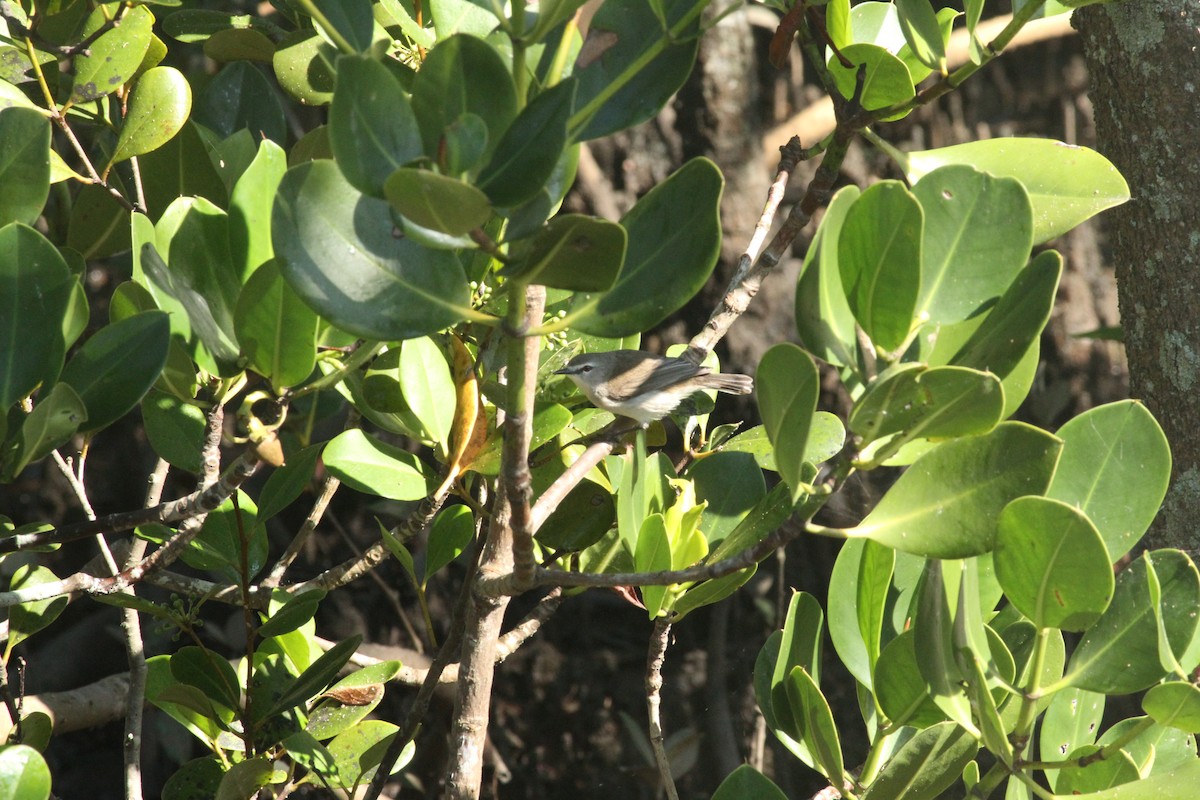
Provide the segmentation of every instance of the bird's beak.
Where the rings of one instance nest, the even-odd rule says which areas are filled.
[[[569,375],[567,376],[578,374],[578,369],[568,366],[563,368],[555,371],[553,374],[560,375]]]

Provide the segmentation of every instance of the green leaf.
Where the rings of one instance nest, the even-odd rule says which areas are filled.
[[[846,99],[854,97],[858,68],[865,66],[866,74],[860,99],[861,107],[868,111],[879,110],[911,100],[915,95],[913,77],[904,61],[881,47],[872,44],[856,43],[842,49],[842,54],[852,65],[849,69],[835,56],[828,59],[828,68],[839,93]],[[884,117],[883,121],[892,121],[907,116],[907,112]]]
[[[173,773],[164,784],[162,792],[162,800],[201,800],[215,796],[226,771],[216,756],[205,756],[186,762]]]
[[[641,198],[620,222],[628,234],[628,246],[624,265],[613,288],[604,294],[577,294],[569,314],[572,327],[582,332],[605,337],[623,337],[648,329],[682,306],[704,285],[716,263],[720,248],[721,235],[719,208],[723,179],[719,169],[709,159],[697,158],[691,160]]]
[[[1196,760],[1196,753],[1194,737],[1176,729],[1160,725],[1141,715],[1119,721],[1107,730],[1096,743],[1102,746],[1111,744],[1121,739],[1123,743],[1123,750],[1131,756],[1142,773],[1160,774],[1173,771]],[[1139,728],[1144,728],[1139,733],[1135,730]],[[1144,727],[1148,721],[1149,727]]]
[[[573,140],[580,141],[598,138],[635,125],[653,117],[682,85],[690,73],[698,49],[700,14],[707,3],[702,0],[663,0],[660,11],[670,30],[665,30],[653,4],[637,0],[613,0],[602,5],[591,20],[587,37],[577,56],[573,72],[579,83],[570,129]]]
[[[753,454],[721,450],[695,463],[688,471],[688,476],[695,484],[697,502],[707,503],[702,520],[702,527],[707,540],[711,546],[725,539],[767,494],[765,482]]]
[[[259,144],[257,152],[250,164],[238,179],[231,192],[228,215],[229,225],[228,233],[231,257],[243,284],[251,273],[273,257],[270,228],[273,200],[279,184],[286,170],[286,156],[281,147],[267,139],[263,139]]]
[[[477,183],[495,206],[515,207],[536,196],[550,179],[567,143],[567,124],[574,102],[577,80],[569,78],[540,94],[522,110],[497,144],[491,160],[480,173]]]
[[[95,184],[83,186],[70,209],[70,218],[67,235],[67,245],[76,250],[87,260],[103,258],[128,249],[130,245],[129,212],[116,201],[105,188]]]
[[[425,152],[430,158],[439,161],[439,149],[448,128],[465,113],[475,114],[485,123],[489,141],[484,150],[485,159],[493,152],[502,132],[507,130],[517,114],[516,92],[509,70],[497,52],[486,41],[464,34],[456,34],[439,42],[428,54],[412,84],[412,107],[419,125]]]
[[[1027,261],[1032,243],[1032,208],[1022,183],[1011,178],[998,178],[965,165],[951,165],[932,171],[913,186],[912,192],[922,207],[925,222],[922,241],[921,292],[915,311],[918,316],[924,312],[932,322],[951,323],[962,321],[975,314],[983,303],[1004,293]],[[927,0],[915,0],[927,6]]]
[[[756,390],[765,428],[773,446],[778,471],[790,488],[792,501],[796,502],[807,493],[802,476],[805,449],[820,390],[820,381],[816,367],[811,358],[797,346],[784,343],[772,347],[763,357],[757,370]]]
[[[637,572],[656,572],[672,569],[672,556],[670,542],[663,515],[659,512],[647,516],[641,521],[637,536],[634,552],[634,564]],[[642,586],[641,591],[642,599],[651,620],[655,618],[662,612],[668,586]]]
[[[879,657],[888,590],[890,586],[895,558],[894,551],[869,540],[851,539],[842,544],[830,576],[830,585],[846,588],[829,594],[828,603],[829,631],[834,647],[843,663],[854,678],[865,687],[873,687],[873,669]]]
[[[986,370],[1004,378],[1014,371],[1039,337],[1051,313],[1060,275],[1062,271],[1062,258],[1056,251],[1044,251],[1034,258],[1026,268],[1020,273],[981,324],[950,360],[951,365]]]
[[[312,30],[296,30],[286,35],[277,44],[272,63],[275,75],[280,85],[289,96],[305,105],[319,106],[329,104],[333,96],[335,80],[332,64],[338,53]]]
[[[152,389],[142,400],[141,406],[143,422],[147,438],[154,452],[173,466],[198,475],[201,471],[203,455],[202,450],[206,420],[203,410],[194,404],[186,402],[173,395]]]
[[[193,115],[194,120],[215,132],[221,139],[225,139],[246,128],[256,140],[261,136],[282,144],[287,139],[287,127],[282,106],[270,83],[258,68],[245,61],[235,61],[225,66],[205,87],[196,100]]]
[[[89,44],[88,48],[74,59],[74,72],[69,103],[78,104],[96,100],[119,89],[135,75],[150,44],[154,17],[144,6],[135,6],[121,18],[120,25],[110,29]],[[81,32],[85,37],[99,30],[115,10],[110,6],[101,6],[92,13]]]
[[[1062,685],[1108,694],[1125,694],[1145,689],[1160,680],[1168,670],[1160,663],[1158,621],[1151,600],[1146,554],[1118,574],[1112,601],[1104,614],[1084,635],[1071,657]],[[1162,550],[1153,552],[1154,568],[1160,588],[1162,615],[1171,648],[1175,654],[1186,652],[1195,636],[1198,620],[1189,611],[1200,605],[1200,576],[1189,558],[1179,551]]]
[[[329,136],[335,159],[349,183],[362,192],[383,199],[385,179],[396,170],[422,155],[422,142],[415,115],[408,98],[391,72],[377,60],[366,56],[340,56],[337,62],[337,83],[329,115]]]
[[[172,67],[155,67],[143,74],[138,80],[128,102],[128,110],[122,123],[115,148],[109,162],[110,166],[161,147],[181,130],[191,110],[191,90],[183,74]]]
[[[207,515],[198,536],[190,544],[183,557],[184,561],[195,568],[219,573],[232,580],[243,580],[242,560],[245,555],[248,579],[258,573],[265,563],[268,547],[265,526],[257,520],[257,507],[251,498],[239,490],[236,496],[237,506],[232,497]]]
[[[805,265],[796,290],[795,314],[800,341],[813,355],[835,366],[855,367],[858,361],[858,346],[854,317],[843,286],[838,255],[841,233],[847,214],[862,193],[852,184],[839,190],[830,202],[805,259]]]
[[[273,471],[267,480],[259,497],[259,519],[265,521],[279,513],[294,501],[307,488],[313,477],[323,446],[318,444],[310,446],[287,458],[286,465]]]
[[[504,272],[523,281],[571,291],[592,292],[609,291],[617,279],[625,258],[627,239],[626,231],[622,226],[603,219],[576,214],[558,214],[533,236],[515,244],[511,253],[515,259],[510,271]]]
[[[453,252],[427,249],[398,234],[389,205],[385,202],[361,195],[343,179],[335,163],[315,160],[289,169],[280,186],[272,219],[272,234],[275,252],[285,279],[309,306],[341,329],[368,338],[386,340],[411,338],[433,333],[473,315],[465,273]]]
[[[324,740],[340,734],[361,721],[383,700],[384,691],[379,691],[372,700],[360,705],[346,705],[331,697],[321,701],[310,714],[306,730],[313,737]],[[341,689],[366,688],[376,686],[382,689],[382,684],[392,680],[402,667],[399,661],[392,660],[378,663],[357,670],[339,681],[328,689],[331,693]]]
[[[880,708],[893,725],[908,725],[919,728],[925,728],[945,720],[946,716],[929,694],[925,679],[921,674],[916,651],[914,634],[910,629],[895,637],[882,648],[873,676],[873,686]]]
[[[455,505],[443,510],[433,521],[429,534],[424,573],[421,583],[424,587],[433,575],[456,558],[467,548],[475,534],[475,525],[474,516],[469,508],[463,505]]]
[[[227,660],[214,652],[197,646],[185,646],[169,657],[171,673],[176,680],[199,689],[211,700],[221,704],[226,710],[235,711],[241,706],[241,689],[237,673]]]
[[[263,718],[270,717],[305,703],[327,688],[357,649],[362,640],[361,635],[355,635],[334,645],[314,662],[302,673],[273,705]]]
[[[1076,632],[1084,631],[1103,614],[1111,599],[1114,585],[1110,558],[1097,530],[1083,513],[1062,502],[1042,497],[1022,497],[1008,504],[1000,515],[995,550],[993,554],[996,576],[1010,601],[1039,628],[1051,627]]]
[[[0,182],[5,188],[0,194],[0,226],[13,222],[33,224],[40,215],[48,197],[50,182],[50,129],[48,120],[35,110],[23,108],[0,108]]]
[[[1033,243],[1038,244],[1058,236],[1102,211],[1127,201],[1130,196],[1128,185],[1113,165],[1101,155],[1089,149],[1046,139],[1018,138],[997,138],[907,154],[906,174],[911,184],[945,164],[967,164],[998,177],[1011,177],[1020,181],[1028,193],[1034,214]]]
[[[918,364],[902,364],[897,371],[882,374],[853,407],[849,421],[850,429],[860,437],[864,445],[892,434],[900,434],[890,445],[919,438],[948,439],[985,433],[992,429],[1001,421],[1004,408],[1004,392],[1000,381],[994,374],[958,367],[935,367],[930,369]]]
[[[939,21],[929,0],[896,0],[896,7],[900,23],[907,45],[918,60],[927,67],[944,73],[946,69],[945,46],[942,37]]]
[[[243,800],[254,797],[262,787],[286,781],[286,773],[281,769],[277,770],[273,761],[264,755],[233,764],[222,778],[214,800]]]
[[[1154,686],[1143,697],[1142,706],[1148,715],[1154,718],[1159,724],[1192,733],[1200,732],[1200,689],[1190,683],[1175,681]]]
[[[887,762],[862,796],[863,800],[932,800],[942,794],[962,773],[963,768],[973,759],[978,750],[978,743],[965,731],[952,722],[942,722],[920,731],[901,746]]]
[[[313,4],[321,13],[332,28],[355,50],[361,54],[371,46],[374,28],[374,19],[370,0],[313,0]]]
[[[159,311],[148,311],[107,326],[90,338],[65,366],[60,379],[76,391],[87,409],[87,421],[80,428],[85,431],[96,431],[108,426],[136,406],[157,379],[166,361],[169,341],[169,322],[167,314]]]
[[[1157,513],[1166,492],[1171,470],[1170,447],[1157,422],[1144,406],[1132,399],[1095,407],[1069,421],[1056,434],[1064,443],[1062,456],[1046,495],[1075,506],[1094,522],[1114,562],[1129,551],[1147,529]]]
[[[250,367],[268,379],[277,392],[300,383],[312,373],[316,360],[316,341],[319,318],[284,280],[276,261],[270,260],[251,274],[240,294],[234,312],[234,328],[241,351]]]
[[[32,747],[22,744],[0,746],[0,800],[44,800],[50,796],[51,788],[51,776],[49,768],[41,754]]]
[[[803,667],[797,666],[789,674],[786,681],[787,696],[795,715],[800,712],[804,741],[815,758],[821,771],[833,785],[841,785],[844,779],[844,764],[838,732],[828,703],[813,679]]]
[[[365,493],[397,500],[417,500],[426,497],[427,484],[420,460],[413,454],[382,442],[355,428],[340,434],[328,443],[323,454],[323,461],[329,472],[352,488]]]
[[[1094,743],[1102,721],[1105,705],[1105,695],[1071,688],[1055,692],[1043,717],[1040,729],[1040,757],[1045,760],[1066,760],[1068,755],[1082,746]],[[1056,785],[1059,770],[1047,770],[1047,775],[1053,789]]]
[[[913,314],[921,285],[921,244],[923,225],[923,212],[917,199],[898,181],[882,181],[868,188],[848,210],[838,241],[838,263],[849,306],[862,328],[879,348],[890,351],[904,343],[913,325]]]
[[[390,205],[403,216],[421,226],[437,232],[455,236],[465,235],[487,221],[491,215],[491,208],[487,196],[477,188],[454,178],[423,169],[401,168],[393,172],[384,182],[384,192]]]
[[[321,601],[327,594],[324,590],[317,589],[290,596],[280,608],[272,611],[267,619],[259,628],[257,632],[260,637],[267,638],[282,635],[298,629],[312,619]]]
[[[227,201],[227,188],[208,156],[207,149],[196,125],[189,120],[178,134],[165,144],[139,158],[149,216],[154,219],[159,218],[171,203],[182,197],[203,197],[220,207]]]
[[[1108,788],[1127,785],[1138,781],[1140,777],[1138,768],[1130,754],[1124,751],[1119,751],[1107,757],[1084,762],[1087,757],[1095,755],[1101,748],[1095,745],[1086,745],[1068,754],[1072,762],[1084,764],[1081,768],[1063,770],[1059,772],[1056,784],[1056,792],[1064,796],[1085,795],[1091,797],[1097,792]]]
[[[759,800],[787,800],[787,796],[768,778],[748,764],[742,764],[727,776],[722,782],[712,796],[711,800],[745,800],[750,797]]]
[[[430,337],[422,337],[401,342],[398,369],[399,385],[405,406],[419,425],[417,432],[424,438],[437,444],[440,453],[447,452],[456,405],[456,386],[444,352]]]
[[[752,547],[779,528],[790,515],[794,508],[786,485],[779,483],[755,505],[748,515],[742,519],[738,526],[711,551],[706,559],[706,563],[714,563],[731,557]]]
[[[59,383],[54,385],[50,391],[39,397],[33,409],[21,423],[18,456],[10,471],[13,476],[18,475],[28,464],[39,460],[70,439],[87,418],[87,408],[77,393],[67,384]]]
[[[13,605],[8,612],[9,633],[6,645],[4,659],[7,664],[15,646],[54,622],[66,607],[69,599],[66,594],[51,598]],[[10,582],[10,592],[38,585],[58,582],[58,577],[48,569],[34,565],[23,565],[14,572]]]
[[[334,738],[328,745],[329,752],[334,755],[337,765],[337,777],[336,784],[348,789],[370,781],[378,769],[384,755],[398,732],[397,725],[379,720],[366,720]],[[414,743],[410,741],[405,747],[393,769],[402,769],[411,759],[415,750]]]
[[[986,435],[943,443],[917,460],[892,487],[860,525],[845,532],[850,536],[868,538],[902,551],[942,559],[962,558],[988,552],[993,548],[998,514],[1013,498],[1043,492],[1048,485],[1062,446],[1058,439],[1043,431],[1023,423],[1005,422]]]
[[[914,647],[920,673],[925,680],[927,691],[935,703],[947,716],[976,737],[980,734],[972,718],[970,703],[963,688],[966,678],[956,659],[953,622],[950,600],[953,590],[944,582],[941,561],[929,558],[925,564],[917,595],[917,605],[913,612]]]
[[[53,380],[61,368],[65,348],[62,326],[75,281],[57,249],[39,232],[20,223],[11,223],[0,229],[0,409],[5,410],[35,389],[44,380]]]

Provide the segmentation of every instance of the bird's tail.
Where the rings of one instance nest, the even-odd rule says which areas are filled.
[[[747,375],[723,373],[721,374],[712,374],[706,377],[707,386],[718,391],[738,395],[744,395],[753,392],[753,379]]]

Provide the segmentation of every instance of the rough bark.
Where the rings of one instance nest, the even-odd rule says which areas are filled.
[[[1112,239],[1133,397],[1141,398],[1162,424],[1174,453],[1173,479],[1163,509],[1146,543],[1152,546],[1174,546],[1192,550],[1200,548],[1200,536],[1193,522],[1200,514],[1200,397],[1200,229],[1200,142],[1193,130],[1200,113],[1200,0],[1127,0],[1078,10],[1075,23],[1082,36],[1092,81],[1092,97],[1100,149],[1115,163],[1132,187],[1133,201],[1106,216]]]

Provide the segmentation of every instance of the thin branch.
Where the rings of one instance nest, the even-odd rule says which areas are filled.
[[[653,631],[649,641],[645,678],[645,682],[648,718],[648,733],[659,775],[660,784],[669,800],[680,800],[672,775],[670,761],[665,748],[661,717],[662,666],[665,661],[671,624],[665,617],[657,617],[655,621]]]
[[[268,574],[260,584],[264,587],[278,587],[287,570],[298,556],[310,536],[322,519],[330,501],[340,485],[340,480],[328,474],[324,479],[313,506],[296,535],[289,544],[286,550],[272,567]]]

